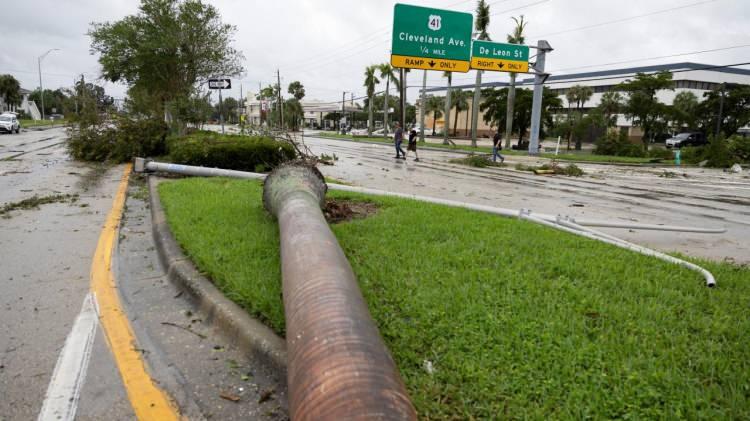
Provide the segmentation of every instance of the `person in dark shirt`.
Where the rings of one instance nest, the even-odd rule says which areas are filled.
[[[502,138],[500,133],[499,128],[498,128],[493,137],[493,162],[496,162],[498,157],[500,158],[501,162],[502,163],[503,163],[505,158],[498,152],[502,149],[502,144],[501,140]]]
[[[399,159],[406,159],[406,155],[401,146],[403,139],[403,129],[401,128],[399,123],[395,123],[395,128],[394,139],[397,156],[394,158]]]
[[[414,161],[419,161],[418,155],[417,152],[417,134],[416,130],[412,129],[411,129],[409,133],[409,137],[408,142],[406,154],[404,155],[404,159],[406,159],[406,155],[409,151],[413,151],[415,155],[415,157]]]

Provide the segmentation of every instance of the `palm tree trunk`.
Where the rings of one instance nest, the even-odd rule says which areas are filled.
[[[468,138],[469,126],[469,114],[468,109],[464,111],[466,111],[465,130],[465,136],[467,136]],[[476,141],[474,138],[474,142],[473,140],[472,145],[474,145],[475,148],[476,142]]]
[[[472,103],[472,115],[471,138],[471,143],[472,147],[477,148],[478,115],[479,103],[481,93],[480,91],[482,76],[482,71],[478,70],[476,75],[475,88]],[[468,113],[466,118],[468,119]],[[468,125],[468,120],[467,121],[467,127]]]
[[[516,73],[510,73],[510,84],[509,88],[507,105],[506,110],[506,118],[505,141],[505,148],[510,150],[511,146],[511,139],[513,123],[514,107],[515,95],[515,91]]]
[[[570,151],[570,147],[573,129],[573,123],[571,119],[571,111],[570,102],[568,102],[568,120],[569,132],[567,142],[567,151]]]
[[[373,127],[374,123],[373,105],[373,95],[369,96],[368,117],[368,137],[372,136]]]
[[[451,104],[451,83],[452,85],[451,76],[448,79],[448,85],[446,93],[445,114],[444,123],[443,144],[446,145],[450,144],[448,137],[449,133],[449,127]]]
[[[390,79],[387,79],[386,83],[386,87],[384,99],[384,135],[387,136],[388,134],[388,109],[389,89],[389,85]]]
[[[435,131],[436,121],[437,117],[435,112],[433,112],[433,122],[432,131],[432,135],[435,136]]]
[[[456,107],[456,110],[454,118],[454,127],[453,136],[456,137],[457,135],[457,123],[460,112],[458,107]]]

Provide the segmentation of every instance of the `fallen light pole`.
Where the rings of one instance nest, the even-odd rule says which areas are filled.
[[[416,415],[396,366],[371,317],[351,267],[322,213],[327,188],[322,175],[313,167],[298,165],[285,165],[276,169],[266,178],[263,195],[265,208],[278,219],[280,235],[283,293],[287,333],[289,402],[291,420],[354,420],[358,419],[415,420]]]
[[[579,219],[567,216],[538,214],[525,209],[515,210],[430,197],[386,191],[375,189],[328,183],[328,189],[383,196],[396,197],[443,205],[468,209],[513,218],[519,218],[597,240],[661,259],[697,271],[706,279],[706,284],[712,288],[716,283],[713,276],[706,270],[696,265],[642,246],[636,245],[606,234],[585,227],[595,227],[684,232],[707,234],[720,234],[726,232],[726,228],[706,228],[650,224],[613,222],[601,220]],[[185,175],[200,176],[218,176],[255,179],[264,179],[267,175],[255,173],[153,162],[139,158],[135,158],[135,172],[154,171],[172,172]],[[615,239],[618,244],[614,244]]]

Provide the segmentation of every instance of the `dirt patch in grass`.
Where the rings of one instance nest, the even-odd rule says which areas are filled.
[[[19,210],[38,209],[43,205],[53,203],[60,203],[64,202],[75,203],[79,197],[77,194],[54,194],[56,195],[41,196],[35,195],[32,197],[16,202],[7,203],[0,208],[0,217],[7,219],[11,218],[10,212]]]
[[[378,211],[378,207],[375,203],[363,201],[359,201],[332,199],[326,199],[326,204],[323,211],[327,221],[333,224],[341,223],[355,219],[362,219],[374,214]]]

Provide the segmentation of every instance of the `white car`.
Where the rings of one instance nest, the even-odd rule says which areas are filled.
[[[6,113],[4,114],[0,114],[0,132],[7,132],[12,134],[14,131],[18,134],[20,131],[20,124],[15,114]]]

